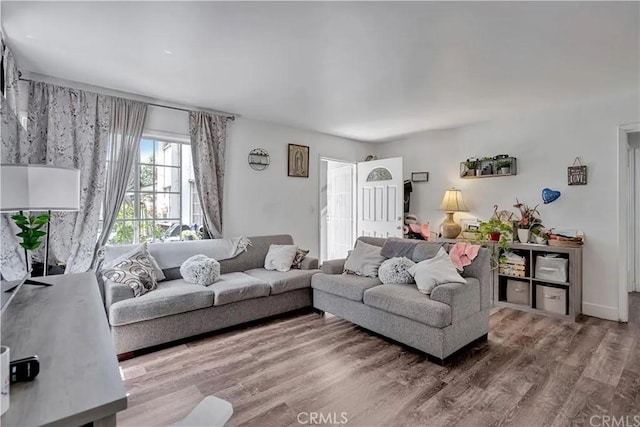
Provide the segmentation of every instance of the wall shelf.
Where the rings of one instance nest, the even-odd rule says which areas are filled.
[[[467,165],[467,161],[460,162],[460,178],[465,179],[469,179],[488,178],[513,176],[517,175],[517,159],[514,157],[506,157],[508,158],[496,159],[478,160],[476,163],[476,168],[469,168]],[[498,167],[504,162],[509,162],[508,172],[506,172],[504,167],[502,168]],[[500,173],[504,171],[506,173]]]

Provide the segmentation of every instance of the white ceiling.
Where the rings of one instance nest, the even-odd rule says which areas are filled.
[[[123,2],[2,2],[2,26],[22,68],[33,72],[204,108],[219,110],[361,140],[378,141],[424,130],[457,126],[557,104],[619,92],[639,91],[640,59],[640,3],[586,2],[404,3],[386,2],[328,3]]]

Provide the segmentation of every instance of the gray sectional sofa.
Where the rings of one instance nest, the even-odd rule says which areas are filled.
[[[232,326],[254,320],[311,306],[311,277],[319,272],[317,259],[308,256],[304,259],[300,269],[293,269],[287,272],[269,271],[264,269],[265,257],[271,244],[294,244],[290,235],[275,235],[271,236],[248,237],[252,244],[247,251],[234,258],[220,261],[222,277],[214,284],[206,287],[187,283],[180,276],[178,260],[199,253],[207,254],[207,245],[216,244],[210,240],[158,243],[148,245],[149,251],[156,259],[167,279],[159,282],[157,289],[135,298],[130,287],[105,280],[104,285],[105,304],[117,353],[121,354]],[[103,259],[107,263],[132,250],[134,245],[106,246]]]
[[[482,248],[472,264],[466,267],[462,275],[467,279],[467,284],[444,284],[436,287],[430,296],[420,293],[415,285],[382,284],[379,279],[346,274],[342,274],[345,260],[334,260],[323,263],[323,272],[313,276],[312,281],[314,308],[337,316],[377,333],[427,353],[435,361],[442,363],[456,351],[479,339],[486,339],[491,301],[491,271],[489,250]],[[449,244],[418,241],[405,241],[414,245],[411,258],[416,262],[432,257],[441,246],[449,250]],[[363,242],[382,247],[387,240],[382,238],[360,237]]]

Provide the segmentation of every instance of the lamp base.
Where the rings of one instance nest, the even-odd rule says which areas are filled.
[[[461,233],[462,229],[460,225],[455,222],[453,218],[454,212],[446,212],[447,217],[442,223],[440,227],[441,234],[443,238],[450,239],[455,239]]]

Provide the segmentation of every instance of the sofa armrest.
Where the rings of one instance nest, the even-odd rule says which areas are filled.
[[[130,286],[123,284],[116,283],[108,279],[104,279],[105,304],[107,311],[112,304],[128,299],[134,298],[134,294],[133,290]]]
[[[481,311],[480,298],[480,284],[478,280],[474,278],[469,278],[467,284],[457,283],[449,283],[437,286],[431,293],[431,299],[449,305],[451,309],[452,319],[452,323],[466,318],[473,314]]]
[[[300,269],[303,270],[309,270],[318,269],[318,259],[313,257],[306,256],[302,261],[300,264]]]
[[[335,260],[330,260],[323,262],[322,267],[322,272],[328,274],[343,274],[344,270],[345,259],[337,259]]]

